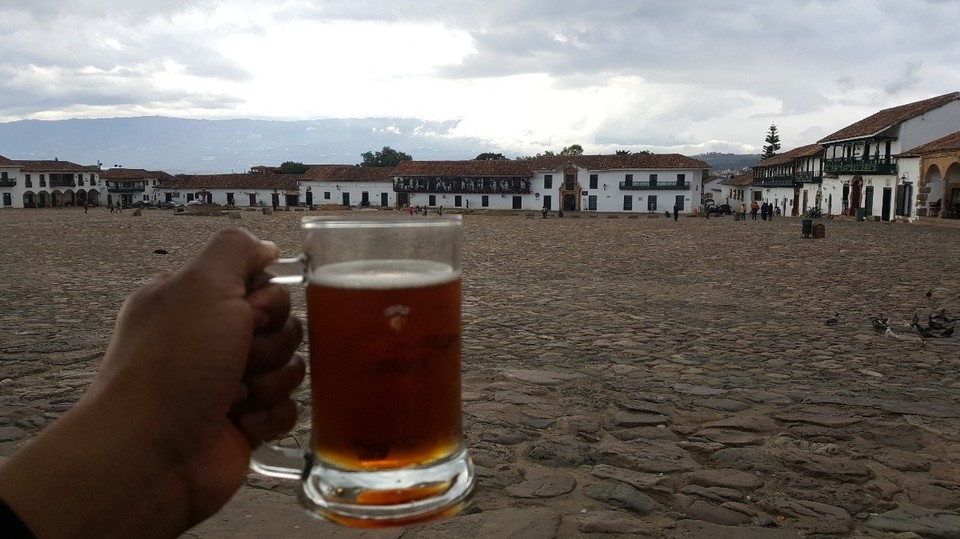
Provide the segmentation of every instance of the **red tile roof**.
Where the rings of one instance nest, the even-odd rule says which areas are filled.
[[[809,144],[811,145],[802,146],[761,161],[756,167],[765,167],[781,165],[791,163],[793,160],[806,157],[812,157],[824,151],[823,145],[817,144]]]
[[[464,161],[401,161],[393,170],[393,175],[398,177],[413,176],[460,176],[465,177],[474,176],[493,177],[497,176],[512,177],[520,176],[527,177],[532,176],[532,169],[528,161],[506,160],[468,160]]]
[[[181,189],[288,189],[294,190],[298,188],[298,180],[303,178],[299,175],[261,174],[248,174],[191,175],[177,175],[162,183],[160,187],[164,188]]]
[[[702,161],[677,154],[637,154],[629,155],[540,156],[531,159],[511,160],[428,161],[406,161],[399,163],[392,173],[396,176],[533,176],[535,171],[547,171],[556,170],[568,164],[591,170],[680,169],[706,169],[710,166]]]
[[[707,169],[711,166],[703,161],[677,154],[630,154],[628,155],[589,155],[567,156],[546,156],[536,157],[531,160],[534,170],[555,170],[569,163],[590,170],[652,169]]]
[[[100,172],[99,166],[89,166],[81,165],[67,161],[55,160],[12,160],[13,166],[19,166],[23,172]]]
[[[0,156],[0,165],[15,165],[15,162],[1,155]]]
[[[721,185],[736,186],[746,186],[751,185],[754,179],[753,171],[749,171],[745,173],[719,182]]]
[[[859,138],[871,137],[889,128],[943,106],[955,100],[960,99],[960,92],[953,92],[932,98],[882,110],[879,112],[846,127],[818,141],[821,144]]]
[[[162,181],[172,179],[174,176],[162,171],[148,171],[143,169],[123,168],[113,168],[104,170],[100,174],[100,178],[109,181],[142,181],[146,179],[157,179]]]
[[[899,155],[901,157],[916,157],[935,152],[950,151],[960,151],[960,131],[958,131],[904,152]]]
[[[392,182],[394,171],[394,167],[362,167],[354,165],[316,165],[309,168],[302,178],[304,180],[342,182]]]

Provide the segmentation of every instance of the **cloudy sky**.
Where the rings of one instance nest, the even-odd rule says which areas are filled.
[[[191,118],[299,119],[395,117],[457,121],[447,136],[481,138],[510,155],[529,155],[580,143],[589,154],[625,149],[694,154],[708,151],[758,153],[770,123],[778,125],[784,150],[808,143],[883,108],[960,90],[960,49],[955,36],[960,4],[954,0],[21,0],[0,0],[0,121],[158,115]]]

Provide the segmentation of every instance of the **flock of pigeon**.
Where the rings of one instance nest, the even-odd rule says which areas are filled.
[[[944,338],[952,336],[955,330],[955,318],[948,316],[945,308],[928,315],[925,326],[919,315],[914,314],[912,320],[904,324],[904,328],[909,331],[913,331],[920,335],[921,341],[931,338]],[[897,337],[890,325],[888,317],[881,314],[870,319],[873,329],[879,334],[889,337]],[[841,323],[841,313],[836,313],[825,321],[825,325],[834,326]],[[926,297],[929,301],[933,294],[933,290],[926,292]]]
[[[922,324],[919,316],[915,313],[912,320],[904,326],[919,334],[922,339],[935,338],[944,338],[952,336],[955,330],[955,318],[948,316],[945,309],[941,310],[928,316],[926,325]],[[890,337],[898,337],[890,326],[888,317],[882,314],[871,318],[872,327],[878,333]],[[839,325],[841,318],[840,313],[836,313],[826,320],[825,324],[830,326]]]

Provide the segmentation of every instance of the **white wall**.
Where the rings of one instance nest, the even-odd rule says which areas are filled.
[[[397,194],[393,189],[393,181],[377,182],[339,182],[317,181],[300,181],[300,203],[306,205],[306,190],[308,186],[313,194],[313,204],[317,206],[324,205],[343,205],[345,193],[347,196],[349,205],[355,207],[361,202],[364,192],[368,193],[370,207],[381,207],[381,195],[387,193],[387,207],[394,208],[397,203]],[[426,204],[426,198],[422,204]]]
[[[960,124],[960,101],[954,100],[946,105],[919,117],[908,120],[900,125],[898,140],[894,143],[900,147],[893,152],[907,151],[957,131]]]

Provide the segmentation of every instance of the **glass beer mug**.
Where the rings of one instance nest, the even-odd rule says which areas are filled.
[[[312,440],[308,450],[262,445],[252,454],[251,469],[264,475],[301,480],[300,503],[313,514],[347,526],[376,527],[416,523],[456,513],[465,505],[475,485],[475,471],[462,435],[460,368],[461,292],[460,265],[462,221],[460,216],[404,218],[307,217],[301,222],[302,253],[298,258],[284,259],[267,268],[275,282],[306,284],[312,403]]]

